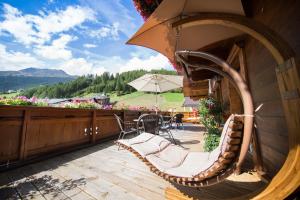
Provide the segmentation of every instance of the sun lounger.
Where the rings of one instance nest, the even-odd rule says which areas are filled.
[[[209,185],[214,184],[226,178],[233,172],[240,148],[243,124],[240,116],[231,115],[225,124],[222,133],[219,146],[213,152],[189,152],[177,145],[172,144],[167,140],[159,136],[155,136],[143,142],[135,143],[135,141],[142,141],[142,140],[133,138],[125,142],[123,141],[117,141],[120,145],[131,151],[145,162],[149,166],[152,171],[167,180],[192,187],[206,186]],[[140,138],[145,138],[145,136],[141,136]]]

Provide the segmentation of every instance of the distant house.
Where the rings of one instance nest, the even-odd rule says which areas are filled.
[[[15,93],[17,91],[13,90],[8,90],[7,93],[12,94],[10,93]]]
[[[96,103],[103,105],[109,105],[110,103],[110,98],[107,96],[103,94],[95,96],[93,98]]]
[[[70,98],[68,99],[64,98],[65,99],[60,98],[62,99],[58,98],[56,99],[50,99],[48,100],[48,104],[51,106],[58,106],[60,104],[65,103],[72,102],[72,99]]]
[[[184,100],[182,107],[187,107],[198,108],[199,106],[199,100],[194,100],[189,97],[185,97]]]
[[[110,98],[103,94],[99,94],[92,97],[82,98],[78,97],[70,98],[54,99],[50,99],[48,100],[48,104],[51,106],[57,106],[61,104],[73,102],[80,103],[89,102],[93,102],[102,105],[110,105]]]

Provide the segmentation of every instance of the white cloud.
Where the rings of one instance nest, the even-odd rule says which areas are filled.
[[[42,45],[37,46],[35,50],[34,51],[36,54],[41,56],[47,59],[62,59],[66,60],[72,58],[72,53],[71,51],[66,49],[67,44],[71,41],[77,39],[76,37],[73,37],[69,35],[63,34],[59,36],[61,37],[59,39],[53,40],[51,45],[46,45],[42,46]]]
[[[119,23],[119,30],[125,34],[126,36],[130,37],[143,22],[141,17],[135,19],[133,15],[139,15],[135,13],[132,13],[132,10],[129,10],[123,3],[127,1],[121,0],[115,0],[111,1],[105,0],[80,0],[82,6],[83,5],[88,5],[92,8],[97,12],[102,15],[102,19],[103,17],[107,22],[111,24],[115,23]]]
[[[31,23],[28,23],[28,21],[22,14],[19,10],[7,4],[3,4],[4,16],[4,21],[0,22],[0,33],[3,32],[7,32],[13,35],[16,39],[18,41],[26,45],[27,45],[35,41],[39,42],[35,35],[36,35],[36,31],[34,31]]]
[[[88,43],[87,43],[83,45],[85,48],[93,48],[97,47],[97,45]]]
[[[87,60],[83,58],[74,58],[64,62],[60,65],[60,69],[62,69],[68,73],[73,75],[96,74],[101,74],[106,71],[113,73],[120,73],[128,71],[143,69],[148,71],[154,69],[170,69],[171,65],[166,57],[160,54],[156,54],[147,58],[133,57],[129,59],[124,59],[118,56],[107,57],[103,57],[91,60]]]
[[[85,21],[88,20],[93,20],[95,19],[95,15],[94,11],[89,8],[82,7],[76,6],[68,6],[65,10],[61,10],[57,12],[51,12],[47,15],[42,17],[38,16],[33,16],[32,19],[34,23],[39,31],[38,35],[42,38],[46,38],[45,39],[49,38],[50,34],[53,33],[58,33],[72,29],[72,28],[81,24]]]
[[[160,69],[165,68],[163,69],[170,68],[171,65],[168,59],[164,56],[160,54],[158,54],[145,58],[133,57],[122,66],[120,68],[120,72],[124,72],[129,71],[141,69],[148,70],[156,69]]]
[[[61,65],[59,68],[65,71],[70,74],[75,75],[94,74],[96,74],[101,75],[104,71],[105,73],[105,68],[101,67],[96,64],[95,63],[86,61],[84,58],[73,58],[61,64]]]
[[[97,30],[93,30],[89,32],[89,34],[91,37],[95,37],[99,39],[104,38],[110,38],[114,40],[118,40],[119,38],[119,23],[114,23],[110,26],[104,26]]]
[[[19,70],[24,68],[25,67],[40,67],[44,66],[44,63],[38,60],[34,57],[32,57],[29,53],[25,53],[12,51],[7,51],[5,45],[0,44],[0,70]]]
[[[27,67],[52,68],[60,68],[70,74],[76,75],[91,74],[102,74],[105,70],[113,73],[122,72],[139,69],[151,70],[152,69],[171,68],[168,59],[163,56],[138,47],[133,50],[135,52],[126,52],[126,54],[121,54],[125,57],[115,56],[118,52],[125,52],[120,45],[121,50],[105,52],[106,57],[100,55],[102,51],[106,51],[105,47],[110,45],[97,46],[94,39],[115,40],[119,40],[120,34],[130,36],[139,24],[139,20],[132,17],[132,13],[123,5],[121,0],[108,1],[106,0],[80,0],[84,6],[69,6],[64,9],[49,11],[39,11],[37,15],[24,14],[16,8],[7,4],[3,4],[3,14],[0,18],[0,37],[4,35],[12,35],[16,41],[31,48],[26,48],[27,53],[7,50],[6,46],[0,45],[0,70],[12,70],[21,69]],[[85,33],[95,38],[90,38],[83,44],[79,41],[84,48],[80,49],[70,45],[70,42],[78,38],[68,34],[71,29],[73,35],[82,30],[80,33]],[[92,21],[103,26],[95,29],[95,24],[89,27],[87,21]],[[100,52],[94,53],[88,49],[98,47]],[[93,10],[97,11],[97,18],[101,13],[101,22],[99,23],[96,18],[96,14]],[[16,43],[12,42],[12,49]],[[85,6],[91,6],[92,10]],[[19,43],[17,48],[21,47]]]
[[[108,57],[100,56],[87,59],[82,57],[78,58],[74,58],[71,54],[70,57],[68,55],[64,56],[70,58],[65,60],[63,59],[55,59],[51,60],[50,58],[54,58],[56,52],[62,52],[65,50],[58,50],[51,47],[55,46],[58,47],[58,41],[62,40],[61,44],[67,41],[71,38],[69,36],[63,35],[58,39],[53,41],[54,45],[50,46],[46,48],[44,58],[42,56],[39,60],[28,53],[17,52],[13,51],[8,51],[4,45],[0,44],[0,70],[18,70],[22,69],[26,67],[49,68],[55,68],[61,69],[70,74],[75,75],[97,74],[99,75],[106,71],[113,73],[121,73],[127,71],[142,69],[147,70],[164,68],[165,69],[170,69],[171,66],[167,58],[160,54],[155,54],[149,57],[132,56],[131,58],[127,59],[122,58],[119,56],[106,56]],[[59,47],[65,47],[63,45]],[[48,53],[48,57],[46,56]],[[58,55],[55,56],[59,57]]]
[[[22,43],[26,45],[35,44],[42,44],[50,40],[53,34],[59,33],[70,30],[88,20],[95,20],[95,12],[91,9],[86,7],[74,6],[68,6],[65,10],[61,10],[53,11],[47,13],[39,12],[39,15],[24,15],[17,9],[13,7],[8,4],[3,4],[4,16],[3,14],[4,20],[0,24],[0,32],[7,32],[14,36],[17,41]]]

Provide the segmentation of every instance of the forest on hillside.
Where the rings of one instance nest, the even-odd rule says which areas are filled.
[[[37,77],[19,76],[0,76],[0,92],[5,92],[9,90],[13,90],[26,89],[33,87],[35,87],[41,85],[52,85],[56,83],[62,82],[67,82],[74,79],[74,77]]]
[[[127,84],[128,83],[142,76],[147,73],[153,73],[169,75],[175,75],[178,73],[175,71],[171,71],[162,69],[160,70],[151,70],[150,72],[145,70],[136,70],[122,73],[112,74],[106,72],[99,76],[95,75],[91,75],[83,76],[77,78],[71,81],[64,83],[59,83],[54,85],[48,86],[41,86],[30,89],[24,91],[21,95],[28,97],[35,96],[39,98],[68,98],[72,97],[81,96],[92,93],[110,93],[115,92],[119,95],[124,95],[136,91],[135,89]]]

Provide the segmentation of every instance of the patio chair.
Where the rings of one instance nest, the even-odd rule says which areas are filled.
[[[176,144],[176,142],[171,131],[172,127],[173,118],[171,117],[165,118],[162,116],[160,116],[160,121],[161,121],[160,123],[159,132],[166,133],[168,134],[169,138],[173,140],[174,144]]]
[[[124,121],[117,115],[115,113],[114,115],[118,123],[120,130],[121,130],[119,135],[118,140],[123,139],[125,135],[128,135],[126,134],[137,132],[137,129],[133,128],[135,127],[135,123],[134,122]],[[119,151],[119,148],[118,149]]]
[[[175,115],[175,118],[176,128],[182,127],[182,129],[184,129],[183,124],[183,119],[184,115],[181,113],[179,113]]]
[[[137,126],[137,130],[138,134],[145,132],[157,135],[159,134],[159,130],[160,116],[155,114],[142,114],[138,119]]]
[[[186,186],[193,187],[203,187],[218,183],[223,180],[234,172],[241,149],[243,124],[243,117],[236,115],[231,115],[226,122],[223,129],[219,145],[216,149],[211,152],[190,152],[177,145],[172,144],[167,140],[157,135],[153,136],[147,133],[143,133],[134,139],[116,141],[122,146],[132,152],[149,166],[151,171],[169,181]]]

